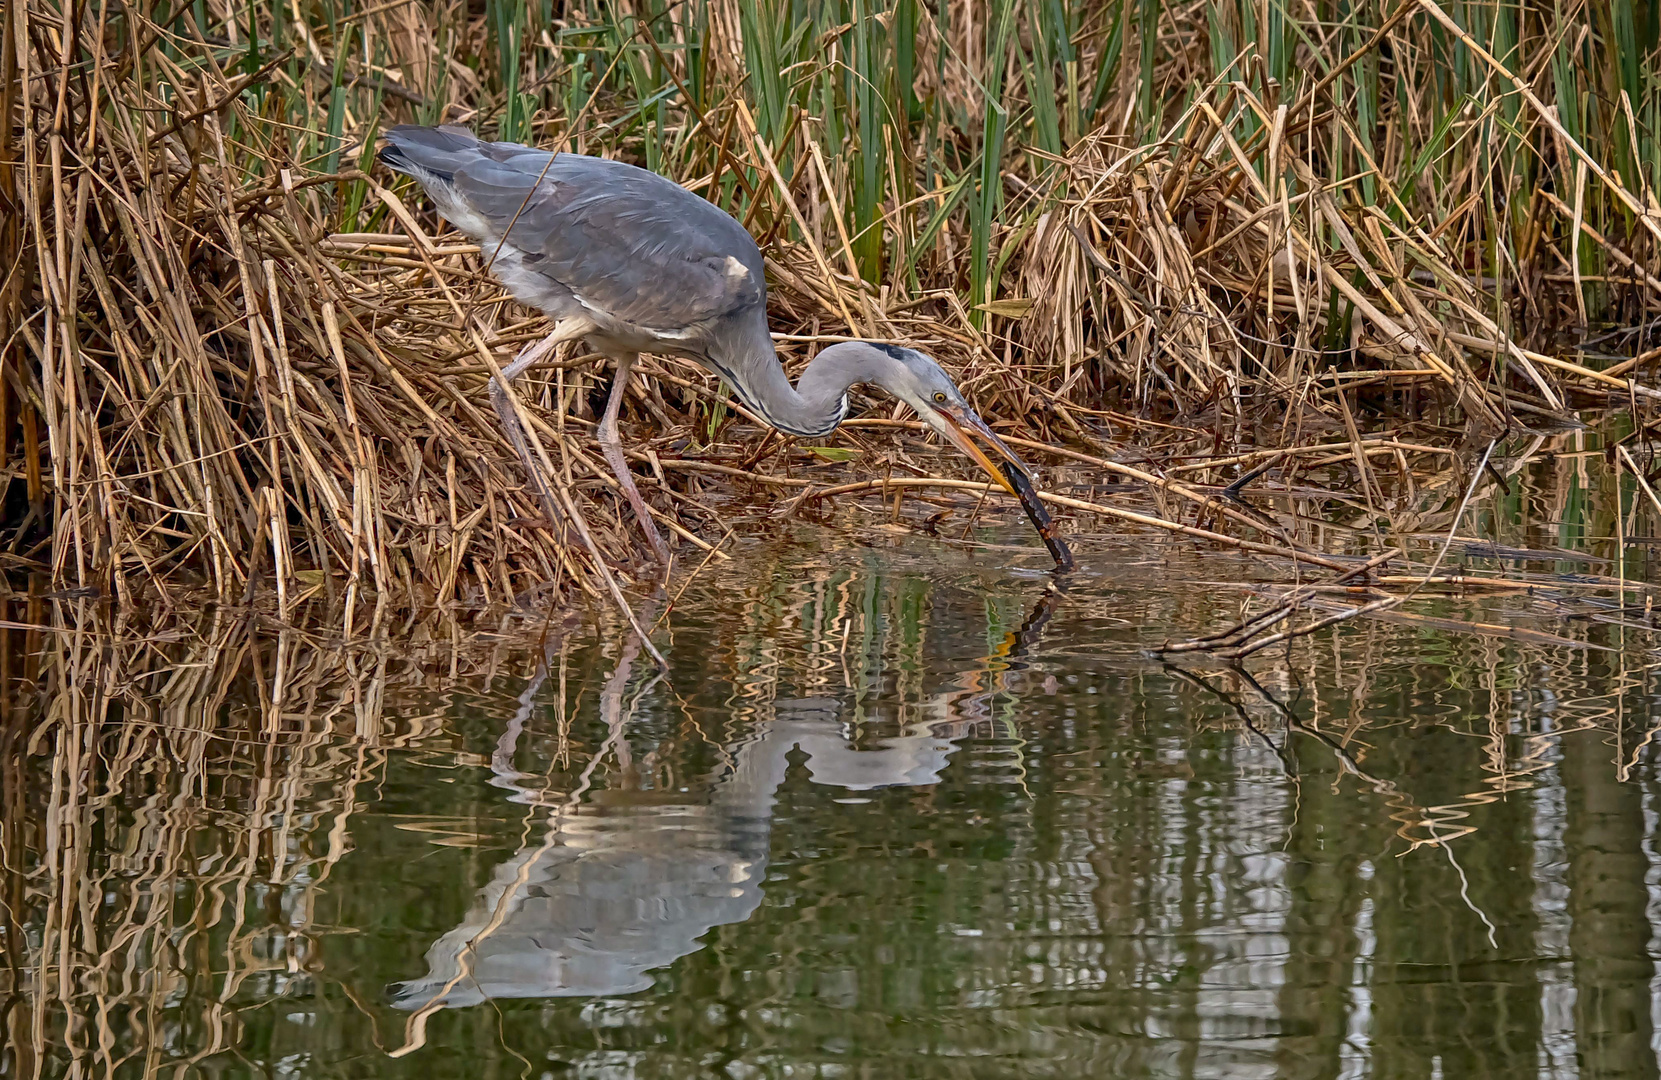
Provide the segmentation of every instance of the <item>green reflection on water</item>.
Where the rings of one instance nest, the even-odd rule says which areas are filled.
[[[694,581],[669,617],[671,671],[662,679],[615,632],[585,626],[554,634],[540,655],[521,646],[474,649],[458,667],[383,658],[349,678],[326,651],[284,639],[291,687],[278,710],[251,703],[244,653],[158,681],[156,711],[88,731],[82,745],[34,748],[6,835],[11,987],[0,1075],[337,1076],[1653,1076],[1654,750],[1644,740],[1660,710],[1643,655],[1570,649],[1381,623],[1350,623],[1240,674],[1163,668],[1141,649],[1218,625],[1235,600],[1197,582],[1244,577],[1245,565],[1144,545],[1098,558],[1062,598],[1046,597],[1043,577],[986,572],[964,557],[905,544],[896,552],[759,549]],[[1444,602],[1446,615],[1501,622],[1522,600]],[[1571,481],[1555,523],[1584,517]],[[1614,630],[1552,628],[1607,645]]]

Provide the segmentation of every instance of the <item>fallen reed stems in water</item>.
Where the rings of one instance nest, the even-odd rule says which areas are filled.
[[[1388,551],[1341,573],[1329,583],[1296,587],[1283,595],[1269,608],[1240,621],[1227,629],[1185,642],[1165,644],[1156,651],[1161,655],[1200,651],[1212,652],[1229,659],[1239,659],[1267,645],[1312,633],[1331,623],[1312,624],[1294,631],[1256,638],[1263,630],[1289,620],[1300,605],[1323,590],[1356,588],[1346,584],[1357,578],[1372,580],[1374,572],[1402,554],[1398,547]]]
[[[590,358],[566,356],[523,388],[560,514],[552,521],[483,406],[491,372],[540,329],[412,190],[371,168],[376,134],[391,122],[461,120],[488,134],[622,157],[668,174],[732,211],[763,242],[780,354],[792,372],[822,343],[854,336],[905,343],[939,356],[978,407],[1042,464],[1072,462],[1144,484],[1152,513],[1111,511],[1121,521],[1213,538],[1243,528],[1306,561],[1362,506],[1376,534],[1445,512],[1451,484],[1404,455],[1439,455],[1460,475],[1483,440],[1570,421],[1578,408],[1628,408],[1641,429],[1657,400],[1650,315],[1661,301],[1657,41],[1607,0],[1583,0],[1544,12],[1420,1],[1281,9],[1089,0],[797,5],[760,0],[444,4],[165,4],[145,10],[88,0],[17,0],[0,26],[0,477],[0,532],[7,566],[46,569],[58,585],[165,604],[188,591],[273,605],[282,618],[314,587],[382,625],[400,607],[507,605],[530,590],[563,601],[623,597],[636,578],[637,539],[587,438],[608,373]],[[624,423],[649,500],[673,533],[708,550],[719,480],[806,491],[812,456],[761,433],[702,369],[663,359],[627,405]],[[1268,518],[1191,482],[1207,470],[1224,485],[1271,461],[1287,477],[1325,468],[1330,500]],[[908,446],[851,426],[824,446],[862,480],[908,462]],[[1561,336],[1596,322],[1610,328],[1577,350]]]

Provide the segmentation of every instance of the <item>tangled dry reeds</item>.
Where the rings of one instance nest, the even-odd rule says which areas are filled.
[[[368,168],[377,130],[393,121],[466,120],[493,134],[637,160],[726,205],[761,238],[771,273],[773,323],[788,366],[841,336],[900,340],[939,355],[984,412],[1037,450],[1053,445],[1171,494],[1180,480],[1126,464],[1128,444],[1162,441],[1213,461],[1218,479],[1263,462],[1253,452],[1345,439],[1354,451],[1324,461],[1330,488],[1374,490],[1360,434],[1378,419],[1441,425],[1431,445],[1396,442],[1397,461],[1612,403],[1641,411],[1654,397],[1648,317],[1661,286],[1653,28],[1612,0],[1581,0],[1544,13],[1492,3],[1313,4],[1297,16],[1274,6],[1077,0],[1057,4],[750,0],[531,0],[157,4],[15,0],[0,31],[0,343],[0,466],[8,484],[0,511],[10,566],[47,567],[58,586],[166,600],[183,586],[290,607],[315,594],[344,603],[348,625],[396,606],[500,603],[533,588],[616,595],[631,547],[591,435],[604,372],[595,357],[566,356],[527,392],[571,519],[546,520],[484,407],[486,380],[538,328],[409,189]],[[721,536],[706,483],[783,496],[791,509],[825,491],[813,453],[764,435],[701,369],[657,359],[626,420],[642,481],[665,526],[706,550]],[[868,431],[855,443],[870,473],[917,472],[897,443],[878,454]],[[1194,524],[1276,530],[1200,499]],[[1598,322],[1613,328],[1566,351],[1561,333]]]

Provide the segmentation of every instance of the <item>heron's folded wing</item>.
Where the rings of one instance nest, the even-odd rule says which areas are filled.
[[[558,155],[550,165],[548,153],[486,143],[489,151],[454,173],[454,191],[510,246],[524,253],[526,267],[542,273],[569,289],[588,308],[609,318],[670,335],[766,301],[761,257],[752,238],[732,217],[698,196],[654,173],[617,162],[577,155]]]

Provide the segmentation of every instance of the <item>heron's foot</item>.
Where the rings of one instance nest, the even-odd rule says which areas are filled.
[[[621,448],[617,447],[617,461],[611,462],[614,473],[625,496],[649,545],[653,559],[661,568],[667,570],[671,563],[671,553],[652,516],[650,509],[635,484],[631,472],[622,458]],[[612,454],[606,453],[609,460]]]
[[[671,564],[672,557],[661,531],[657,528],[656,524],[647,519],[642,522],[642,530],[652,550],[653,561],[661,568],[667,570]]]

